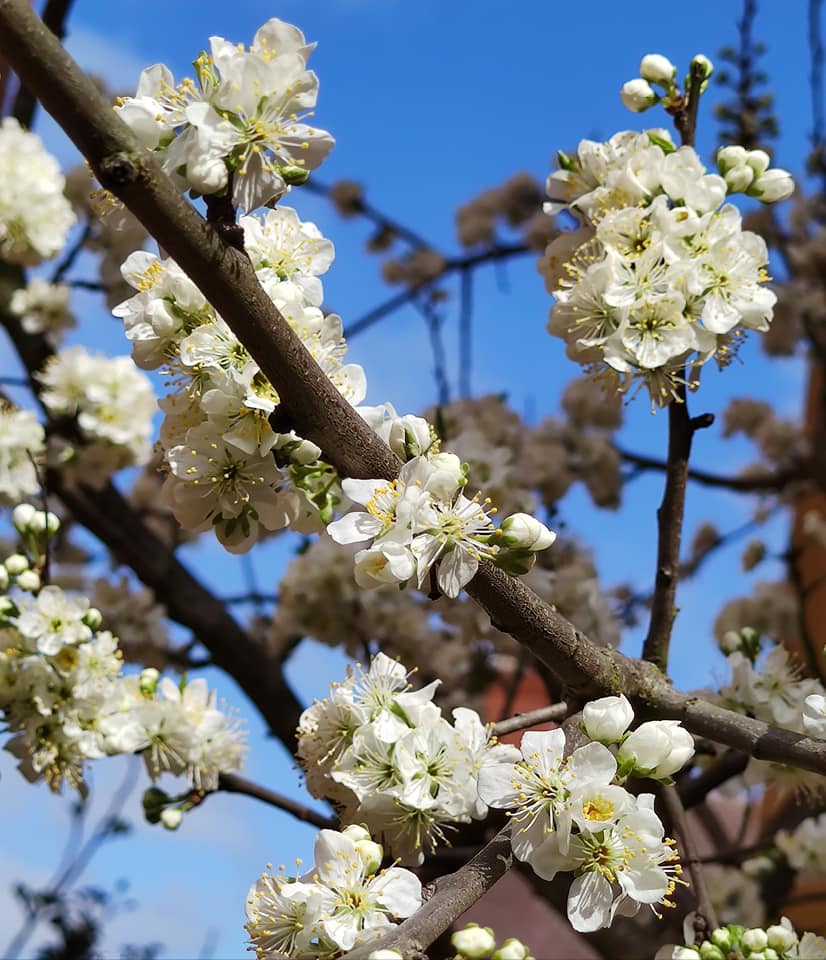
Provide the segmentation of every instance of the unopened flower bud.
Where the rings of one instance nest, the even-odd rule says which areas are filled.
[[[620,94],[624,106],[632,112],[643,112],[658,102],[659,98],[648,82],[641,77],[625,82],[621,89]]]
[[[24,503],[16,506],[12,512],[12,521],[19,534],[24,535],[29,531],[32,520],[37,511],[31,504]]]
[[[787,952],[798,943],[798,938],[791,926],[781,924],[768,927],[766,931],[768,946],[781,953]]]
[[[694,753],[694,743],[691,734],[681,726],[678,721],[662,720],[643,723],[627,737],[620,747],[617,757],[620,762],[631,763],[635,772],[653,779],[667,779],[684,766]]]
[[[4,565],[9,574],[13,576],[18,576],[29,568],[29,562],[26,556],[17,553],[11,555],[4,560]]]
[[[729,630],[724,633],[719,642],[719,648],[725,655],[729,655],[739,650],[741,640],[739,632],[734,630]]]
[[[731,931],[725,927],[721,927],[712,931],[711,936],[711,941],[723,950],[727,950],[731,948],[733,941]]]
[[[728,170],[724,175],[728,193],[745,193],[751,185],[754,179],[754,172],[748,165],[742,165]]]
[[[710,78],[714,70],[713,62],[705,55],[699,54],[694,56],[689,66],[693,73],[694,67],[699,68],[702,72],[703,79],[706,81]]]
[[[515,938],[508,938],[502,944],[493,954],[492,960],[531,960],[531,952],[529,948]]]
[[[401,953],[393,949],[385,948],[380,948],[372,951],[368,956],[368,960],[403,960],[403,957]]]
[[[0,596],[0,620],[9,616],[15,616],[18,611],[15,603],[9,596]]]
[[[769,169],[771,159],[769,155],[766,151],[756,149],[747,151],[745,163],[754,171],[756,177],[759,177]]]
[[[737,145],[732,145],[719,148],[716,157],[719,173],[724,176],[730,170],[746,165],[748,153],[744,147]]]
[[[83,615],[83,621],[90,630],[96,630],[103,622],[103,615],[97,607],[90,607]]]
[[[589,739],[606,744],[618,743],[634,718],[634,712],[627,698],[622,694],[618,696],[609,696],[584,704],[582,725]]]
[[[41,579],[38,573],[33,570],[27,570],[17,576],[17,586],[22,590],[33,593],[39,590],[41,586]]]
[[[767,171],[756,179],[748,191],[749,195],[755,197],[764,203],[772,203],[784,201],[793,194],[795,186],[792,176],[788,171],[778,168],[774,168]]]
[[[186,178],[191,187],[199,193],[205,195],[210,195],[218,193],[226,187],[228,182],[228,173],[224,161],[219,158],[212,158],[205,156],[200,156],[186,164]]]
[[[537,552],[548,548],[555,542],[557,535],[534,517],[525,513],[516,513],[506,518],[502,523],[500,529],[503,541],[509,547]]]
[[[702,960],[725,960],[725,956],[719,947],[706,940],[700,946],[699,955]]]
[[[667,57],[657,54],[648,54],[642,58],[640,65],[640,74],[642,78],[650,83],[655,83],[667,87],[672,84],[676,75],[676,67]]]
[[[748,948],[751,952],[763,950],[768,944],[768,939],[765,931],[759,928],[753,928],[745,931],[742,936],[741,941],[741,945]]]
[[[5,591],[8,587],[10,581],[10,577],[8,571],[4,565],[0,565],[0,591]]]
[[[160,812],[160,820],[165,829],[172,831],[177,830],[183,819],[183,813],[181,809],[177,807],[167,807]]]
[[[452,498],[460,487],[464,486],[466,479],[466,470],[457,455],[449,453],[439,453],[430,459],[431,466],[435,468],[427,480],[427,490],[440,500],[448,500]]]
[[[30,522],[29,526],[32,532],[38,535],[47,534],[51,536],[57,533],[60,527],[60,520],[55,514],[49,511],[36,510],[33,517]]]
[[[428,422],[422,418],[412,415],[405,415],[394,420],[390,428],[388,444],[400,459],[406,461],[424,454],[432,444],[433,440]]]
[[[451,944],[460,955],[468,960],[483,960],[490,957],[496,946],[496,941],[491,928],[482,928],[475,924],[469,924],[463,929],[455,932],[451,937]]]
[[[160,675],[159,671],[155,668],[147,668],[140,672],[138,687],[141,694],[145,697],[153,697],[156,691]]]

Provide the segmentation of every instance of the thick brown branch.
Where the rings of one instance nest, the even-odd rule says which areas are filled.
[[[310,824],[321,829],[336,829],[339,825],[337,818],[326,817],[303,804],[291,799],[235,774],[222,774],[219,779],[218,790],[223,792],[243,794],[289,813],[296,819]]]
[[[65,26],[72,4],[74,0],[48,0],[43,8],[42,19],[45,24],[61,41],[65,34]],[[30,128],[34,117],[37,102],[35,95],[22,83],[17,91],[12,108],[12,115],[25,127]]]
[[[419,910],[390,934],[346,954],[344,960],[365,960],[376,949],[396,949],[406,960],[422,956],[430,945],[504,875],[511,865],[510,828],[509,823],[475,856],[464,866],[455,872],[444,876],[435,881],[435,892]]]
[[[150,161],[131,134],[23,0],[0,0],[0,48],[86,155],[101,183],[120,197],[193,280],[242,341],[281,397],[285,417],[299,434],[315,442],[342,476],[389,479],[397,474],[399,462],[330,383],[261,288],[249,261],[224,243]],[[691,731],[765,759],[826,773],[826,743],[783,731],[674,690],[655,667],[597,647],[524,585],[485,562],[467,590],[489,614],[494,624],[526,645],[578,698],[624,691],[646,715],[681,719]]]

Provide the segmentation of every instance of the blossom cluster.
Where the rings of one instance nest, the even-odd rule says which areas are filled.
[[[438,679],[417,690],[409,689],[407,669],[380,652],[372,661],[368,671],[349,669],[345,681],[331,685],[330,697],[313,703],[301,716],[298,733],[298,757],[305,771],[307,788],[312,795],[333,800],[344,823],[365,822],[373,835],[382,838],[392,856],[417,864],[440,843],[446,842],[446,834],[455,824],[484,818],[488,809],[477,793],[477,778],[485,765],[517,756],[515,748],[498,744],[473,709],[455,708],[452,725],[433,701]]]
[[[446,596],[455,598],[476,573],[480,559],[487,559],[515,573],[526,573],[533,564],[536,552],[547,549],[557,536],[532,516],[520,513],[506,518],[499,528],[494,528],[489,514],[496,511],[478,497],[469,499],[461,491],[466,481],[463,465],[455,454],[440,453],[429,458],[418,455],[404,464],[397,479],[392,481],[344,479],[341,487],[348,498],[365,509],[351,512],[328,525],[328,532],[336,542],[346,544],[371,540],[371,546],[355,555],[355,577],[359,585],[367,588],[387,583],[405,583],[415,575],[419,588],[423,587],[434,565],[439,561],[436,577],[439,588]]]
[[[75,319],[69,308],[70,288],[68,284],[62,283],[52,284],[38,277],[31,280],[26,287],[15,290],[12,295],[9,307],[11,313],[20,317],[23,330],[30,334],[44,334],[52,345],[56,346],[62,338],[64,330],[75,326]]]
[[[663,947],[656,953],[655,960],[721,960],[826,960],[826,939],[811,932],[806,932],[800,937],[789,920],[783,916],[780,923],[764,928],[747,928],[733,924],[712,930],[708,938],[697,944],[683,946],[669,945]]]
[[[123,265],[123,276],[137,293],[113,310],[124,321],[127,337],[132,341],[134,362],[142,369],[162,369],[169,377],[175,391],[160,402],[165,418],[159,434],[168,472],[162,496],[184,528],[198,532],[213,527],[218,538],[231,553],[250,549],[262,529],[274,531],[291,524],[304,532],[322,527],[340,496],[334,471],[319,459],[320,449],[292,433],[276,434],[268,422],[280,399],[236,336],[174,261],[140,251],[132,254]],[[313,224],[301,222],[293,209],[280,207],[261,218],[241,217],[246,247],[263,287],[340,393],[354,405],[362,400],[367,386],[362,368],[344,361],[346,351],[340,317],[320,310],[323,294],[319,276],[327,270],[333,258],[332,244],[323,238]]]
[[[239,769],[245,750],[245,736],[238,721],[216,706],[216,695],[201,678],[177,684],[149,669],[138,675],[124,675],[117,640],[110,631],[101,628],[102,616],[86,597],[71,595],[55,585],[40,585],[46,539],[58,529],[57,518],[23,503],[12,514],[25,551],[9,555],[0,566],[0,711],[5,727],[14,735],[5,748],[19,759],[19,769],[28,780],[45,779],[53,790],[59,791],[64,780],[81,790],[87,761],[118,753],[142,753],[152,779],[164,772],[187,776],[195,788],[214,789],[220,772]]]
[[[147,377],[135,369],[129,357],[108,358],[88,352],[83,346],[75,345],[52,356],[37,376],[41,386],[40,398],[52,417],[75,417],[84,443],[64,447],[60,460],[81,472],[84,482],[97,485],[105,482],[112,473],[122,468],[147,463],[151,452],[152,420],[157,408],[155,394]]]
[[[777,296],[766,288],[768,256],[765,242],[756,234],[742,229],[741,213],[724,199],[732,190],[723,175],[708,173],[692,146],[675,147],[667,130],[655,129],[640,133],[622,131],[603,143],[582,141],[574,158],[559,153],[560,169],[548,177],[546,212],[568,211],[578,222],[577,230],[562,234],[549,245],[539,267],[555,300],[547,330],[566,341],[568,355],[596,373],[604,373],[624,391],[635,381],[646,385],[654,405],[668,405],[690,369],[695,383],[701,366],[714,357],[721,366],[729,361],[747,330],[767,331]]]
[[[770,724],[805,735],[826,739],[826,690],[818,679],[804,676],[794,658],[785,647],[775,646],[761,657],[759,638],[752,629],[746,628],[740,632],[730,631],[724,636],[724,646],[730,650],[727,660],[731,671],[730,682],[721,687],[719,697],[722,703],[730,709],[749,714]],[[756,780],[770,778],[793,787],[806,785],[819,786],[820,777],[798,769],[764,762],[751,758],[746,772],[747,780]]]
[[[327,829],[320,831],[315,841],[314,866],[309,873],[295,880],[265,872],[251,887],[246,902],[247,929],[252,947],[261,960],[275,955],[303,960],[335,957],[359,944],[371,941],[386,933],[394,920],[407,918],[420,907],[422,900],[421,884],[415,874],[398,866],[380,869],[384,853],[381,845],[373,841],[364,826],[354,824],[339,832]]]
[[[11,505],[37,493],[39,489],[36,464],[41,461],[45,453],[45,432],[34,413],[14,407],[0,400],[0,504]]]
[[[257,31],[249,50],[219,37],[210,37],[210,53],[202,52],[194,63],[196,79],[187,78],[177,85],[167,66],[158,63],[142,72],[135,97],[121,98],[117,108],[120,116],[147,149],[155,152],[163,169],[182,185],[200,195],[230,194],[235,205],[248,212],[280,197],[295,183],[305,182],[309,171],[316,168],[335,145],[330,133],[302,122],[312,116],[318,93],[318,78],[306,65],[315,44],[307,44],[303,34],[295,27],[273,17]]]
[[[13,263],[29,266],[53,257],[61,250],[76,219],[70,204],[63,194],[64,180],[57,162],[44,148],[39,137],[21,128],[17,120],[7,116],[0,123],[0,259]]]
[[[589,932],[611,925],[615,914],[634,915],[641,904],[673,906],[669,898],[682,874],[673,840],[665,837],[663,825],[655,812],[653,793],[630,794],[621,784],[630,775],[666,781],[693,756],[693,738],[675,721],[649,721],[628,734],[634,712],[625,697],[607,697],[584,705],[582,727],[591,742],[566,754],[566,735],[561,729],[523,734],[520,758],[514,762],[489,764],[479,772],[479,797],[490,806],[507,810],[512,820],[511,844],[515,857],[528,863],[537,875],[550,882],[560,872],[574,873],[567,900],[567,914],[575,931]]]

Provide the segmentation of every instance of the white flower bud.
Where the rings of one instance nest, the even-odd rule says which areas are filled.
[[[656,779],[666,779],[684,766],[694,753],[694,742],[690,734],[679,725],[679,721],[664,720],[645,722],[629,735],[619,748],[618,761],[633,761],[634,769],[640,774]]]
[[[770,165],[770,157],[768,153],[762,150],[748,150],[745,162],[754,172],[756,177],[759,177],[767,171]]]
[[[516,513],[506,518],[502,523],[500,529],[502,531],[504,543],[509,547],[537,552],[548,548],[555,542],[557,535],[534,517],[524,513]]]
[[[55,514],[49,511],[36,510],[33,517],[30,522],[29,526],[32,532],[39,535],[46,533],[51,536],[57,533],[60,527],[60,520]]]
[[[34,516],[36,512],[36,508],[27,503],[17,505],[12,512],[12,521],[18,532],[22,535],[28,532]]]
[[[433,440],[428,422],[420,417],[412,415],[395,418],[391,425],[387,443],[400,459],[406,461],[414,457],[424,455],[432,444]]]
[[[368,956],[368,960],[403,960],[402,954],[394,949],[380,948],[372,951]]]
[[[714,66],[711,60],[704,55],[700,54],[694,56],[689,67],[692,71],[696,66],[701,68],[703,75],[703,79],[707,81],[713,73]]]
[[[748,193],[764,203],[772,203],[784,201],[794,193],[795,185],[792,177],[789,172],[780,168],[774,168],[767,171],[754,181]]]
[[[228,181],[228,175],[225,163],[222,159],[205,156],[201,156],[188,162],[186,166],[186,178],[191,187],[198,192],[204,195],[214,194],[224,189]]]
[[[515,938],[507,938],[493,955],[492,960],[530,960],[531,956],[530,949]]]
[[[798,938],[794,930],[789,926],[781,924],[768,927],[766,931],[768,946],[782,953],[787,952],[798,943]]]
[[[16,553],[9,556],[4,562],[5,567],[11,576],[18,576],[29,568],[29,561],[24,555]]]
[[[97,608],[91,607],[85,611],[82,620],[90,629],[95,630],[99,628],[103,619],[102,613]]]
[[[41,579],[38,573],[33,570],[27,570],[18,575],[17,580],[17,586],[24,591],[34,592],[40,589],[41,585]]]
[[[718,169],[721,175],[725,176],[728,171],[746,164],[748,153],[744,147],[737,145],[733,145],[719,148],[716,158]]]
[[[734,630],[729,630],[724,633],[719,642],[719,648],[724,654],[729,655],[740,650],[741,638],[739,632]]]
[[[10,577],[8,571],[4,565],[0,565],[0,591],[5,591],[8,587],[10,581]]]
[[[172,831],[176,830],[181,824],[183,817],[183,813],[179,808],[173,807],[167,807],[160,813],[160,820],[165,829]]]
[[[468,960],[483,960],[491,955],[496,946],[496,941],[490,928],[483,928],[474,924],[470,924],[463,929],[455,932],[451,937],[451,944],[458,953]]]
[[[606,744],[617,743],[625,733],[634,717],[633,710],[625,695],[609,696],[585,704],[583,711],[583,726],[589,739]]]
[[[706,940],[700,946],[699,953],[701,960],[725,960],[725,957],[721,949],[717,946]]]
[[[159,671],[155,668],[147,668],[140,672],[139,683],[139,689],[141,694],[145,697],[150,697],[154,696],[160,676]]]
[[[768,939],[765,931],[759,928],[753,928],[745,931],[741,938],[741,942],[742,946],[749,948],[750,951],[762,951],[768,944]]]
[[[727,187],[728,193],[743,193],[747,191],[751,185],[754,179],[754,172],[748,165],[730,168],[724,175]]]
[[[640,62],[640,74],[642,78],[650,83],[655,83],[667,87],[673,82],[676,74],[676,68],[672,62],[662,55],[656,54],[647,54]]]
[[[711,936],[711,941],[722,949],[727,950],[731,948],[732,944],[732,936],[730,930],[725,927],[721,927],[712,931]]]
[[[643,112],[658,102],[659,97],[646,80],[640,77],[625,83],[621,89],[620,94],[624,106],[632,112]]]
[[[426,488],[437,498],[443,500],[449,500],[453,498],[459,488],[465,484],[465,471],[459,458],[455,454],[447,453],[439,453],[430,459],[429,464],[434,468],[426,484]]]

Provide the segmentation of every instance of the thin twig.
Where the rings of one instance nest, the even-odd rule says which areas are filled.
[[[336,829],[339,824],[338,818],[332,817],[326,817],[318,813],[307,806],[235,774],[222,774],[219,778],[218,790],[223,792],[243,794],[254,798],[288,813],[300,821],[308,823],[321,829]]]
[[[433,366],[432,371],[436,388],[437,402],[440,406],[449,404],[451,392],[447,371],[447,357],[441,333],[443,318],[435,307],[424,299],[418,299],[413,301],[424,317],[430,343]]]
[[[81,232],[55,268],[50,279],[50,283],[55,284],[59,283],[64,280],[67,273],[74,265],[78,257],[91,236],[93,231],[91,220],[87,220]],[[79,281],[73,281],[72,285],[76,285]]]
[[[695,929],[699,940],[705,939],[719,925],[716,914],[706,883],[702,865],[679,793],[673,786],[662,786],[659,792],[669,819],[680,840],[681,848],[681,860],[688,868],[696,901],[697,914],[695,918]]]
[[[362,197],[353,201],[353,211],[374,223],[382,231],[386,231],[404,240],[413,247],[417,249],[432,250],[436,248],[415,231],[386,215]],[[302,188],[308,192],[323,196],[329,197],[332,187],[318,181],[313,175]]]
[[[804,475],[802,469],[789,469],[752,476],[729,476],[716,474],[690,467],[687,474],[688,479],[701,485],[741,492],[776,492],[795,480],[802,479]],[[622,460],[637,467],[643,471],[665,472],[667,468],[667,461],[630,451],[615,445],[617,452]]]
[[[465,398],[471,396],[471,378],[473,347],[472,337],[473,297],[473,271],[469,268],[465,268],[460,273],[460,307],[459,330],[459,396]]]
[[[482,252],[446,259],[443,271],[436,277],[422,285],[405,289],[372,309],[346,327],[344,333],[345,338],[350,340],[371,327],[386,316],[394,312],[402,306],[411,302],[421,294],[429,292],[439,281],[454,272],[468,270],[488,262],[497,262],[513,257],[535,252],[524,243],[497,245]]]
[[[564,701],[555,704],[528,711],[500,721],[492,725],[491,731],[494,736],[500,737],[513,732],[550,722],[563,720],[567,715],[569,707]]]

